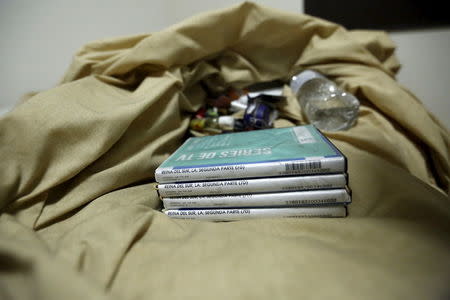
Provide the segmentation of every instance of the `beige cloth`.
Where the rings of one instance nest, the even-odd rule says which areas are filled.
[[[193,298],[218,299],[325,299],[442,299],[450,296],[449,132],[438,123],[415,97],[394,80],[399,66],[394,55],[395,46],[384,32],[348,31],[334,24],[309,16],[278,11],[245,3],[225,10],[203,14],[155,34],[100,40],[86,45],[78,52],[61,85],[32,97],[0,120],[0,299],[184,299]],[[354,200],[345,219],[266,219],[217,223],[170,219],[158,211],[161,203],[151,185],[155,168],[185,140],[190,115],[202,105],[205,95],[201,80],[215,87],[226,83],[240,87],[256,82],[287,78],[305,68],[318,70],[358,96],[362,104],[357,125],[348,131],[327,134],[348,158],[350,183]],[[302,123],[298,104],[290,97],[283,107],[279,126]]]

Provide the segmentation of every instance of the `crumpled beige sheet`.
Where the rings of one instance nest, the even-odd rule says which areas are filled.
[[[157,33],[96,41],[84,46],[76,55],[61,84],[54,88],[37,94],[0,120],[0,299],[227,299],[325,299],[444,299],[450,295],[449,134],[425,109],[421,102],[395,81],[399,65],[394,55],[395,46],[384,32],[348,31],[334,24],[309,16],[273,10],[248,3],[228,9],[201,15]],[[350,183],[354,200],[345,219],[264,219],[223,223],[172,220],[158,211],[161,203],[151,185],[155,168],[184,141],[190,115],[200,107],[205,97],[200,80],[213,85],[225,82],[240,87],[256,82],[287,78],[306,67],[322,72],[359,97],[362,105],[357,125],[346,132],[326,133],[348,158]],[[297,104],[291,96],[283,107],[278,126],[303,123]]]

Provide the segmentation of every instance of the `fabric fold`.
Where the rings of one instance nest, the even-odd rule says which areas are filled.
[[[12,298],[60,299],[64,290],[76,298],[114,299],[167,298],[264,299],[304,297],[310,299],[336,298],[355,299],[405,298],[416,299],[445,297],[448,293],[450,258],[448,251],[450,208],[448,198],[450,174],[449,159],[449,133],[425,108],[420,101],[394,79],[400,65],[395,55],[395,46],[386,33],[377,31],[348,31],[339,25],[307,15],[284,12],[246,2],[233,7],[196,16],[159,32],[94,41],[80,48],[59,86],[34,95],[0,120],[0,261],[0,284],[8,286],[5,293]],[[348,131],[326,134],[348,158],[350,187],[354,195],[348,218],[338,220],[322,219],[269,219],[224,223],[172,220],[160,212],[161,203],[153,187],[154,171],[188,137],[190,117],[205,103],[208,87],[219,91],[231,86],[238,87],[277,79],[287,81],[293,74],[308,68],[320,71],[359,98],[362,107],[356,125]],[[278,127],[305,123],[295,96],[288,96],[281,106]]]

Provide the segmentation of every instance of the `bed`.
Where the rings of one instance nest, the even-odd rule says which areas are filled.
[[[395,56],[395,45],[383,31],[349,31],[336,24],[306,15],[283,12],[250,3],[244,3],[224,10],[204,13],[156,33],[100,40],[86,44],[76,54],[61,83],[52,89],[35,94],[0,120],[0,298],[9,299],[297,299],[443,299],[450,296],[449,131],[429,113],[418,99],[395,80],[400,65]],[[205,101],[204,82],[216,87],[225,84],[242,87],[258,82],[285,80],[304,68],[319,71],[359,98],[361,105],[357,125],[346,131],[324,133],[348,158],[349,183],[353,197],[347,218],[331,219],[273,218],[231,222],[209,222],[170,219],[161,212],[161,201],[153,188],[155,170],[187,137],[190,117]],[[282,106],[275,126],[292,126],[306,123],[292,94]]]

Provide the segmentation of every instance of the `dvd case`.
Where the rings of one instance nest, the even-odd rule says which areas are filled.
[[[345,156],[318,130],[312,125],[279,128],[241,132],[201,137],[191,137],[160,166],[155,172],[156,182],[161,183],[199,181],[226,179],[251,178],[320,174],[345,173],[347,169]]]

